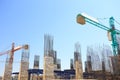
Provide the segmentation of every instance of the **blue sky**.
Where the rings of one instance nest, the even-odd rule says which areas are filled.
[[[54,36],[54,48],[57,52],[57,56],[61,59],[62,69],[69,69],[70,58],[73,58],[74,48],[74,44],[78,41],[81,45],[82,60],[84,61],[86,57],[86,47],[90,45],[99,44],[106,44],[110,45],[111,43],[108,41],[107,36],[107,32],[92,25],[87,23],[87,24],[83,26],[79,24],[76,23],[76,18],[77,14],[84,12],[95,18],[103,18],[99,20],[103,24],[109,27],[109,17],[113,16],[119,23],[120,21],[120,10],[119,12],[120,4],[119,6],[120,1],[118,0],[97,0],[99,1],[93,0],[0,0],[0,29],[1,27],[0,34],[1,37],[0,42],[0,52],[10,49],[12,42],[16,42],[15,43],[16,46],[25,44],[29,44],[30,46],[30,68],[33,68],[33,61],[34,55],[40,55],[40,68],[44,67],[43,66],[44,40],[44,34],[49,34],[53,36]],[[0,56],[0,60],[4,62],[0,62],[0,75],[3,75],[4,67],[4,63],[6,56],[4,55],[5,56]],[[22,50],[15,52],[14,62],[15,61],[20,61]],[[13,71],[19,71],[19,67],[20,63],[14,63],[13,67],[14,67]],[[120,30],[120,26],[115,23],[116,28]],[[102,19],[104,18],[108,18],[106,19]]]

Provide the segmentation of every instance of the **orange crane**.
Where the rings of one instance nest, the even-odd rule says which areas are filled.
[[[19,46],[15,47],[13,46],[16,44],[12,43],[12,49],[10,50],[8,50],[4,52],[0,52],[0,56],[7,54],[11,55],[10,56],[10,60],[8,61],[13,61],[14,52],[23,48],[23,46]]]
[[[9,51],[1,52],[0,51],[0,56],[7,54],[12,50],[7,50]],[[14,48],[14,52],[22,48],[22,46],[18,46]],[[11,44],[14,45],[14,44],[15,43]]]
[[[25,46],[19,46],[15,47],[14,45],[16,44],[12,43],[12,47],[11,50],[9,50],[5,52],[0,52],[0,56],[7,54],[9,54],[9,56],[7,60],[6,61],[5,68],[4,75],[2,80],[11,80],[12,67],[13,63],[14,56],[14,52],[23,48]]]

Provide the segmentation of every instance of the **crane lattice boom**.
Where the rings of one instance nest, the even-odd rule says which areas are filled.
[[[0,56],[7,54],[10,54],[8,53],[12,50],[8,50],[4,52],[0,52]],[[14,48],[14,51],[16,51],[24,47],[20,46],[18,46]]]

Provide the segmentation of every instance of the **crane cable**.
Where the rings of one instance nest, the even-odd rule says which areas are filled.
[[[109,18],[107,17],[103,18],[96,18],[99,22],[99,23],[103,24],[103,22],[104,24],[103,19],[104,21]]]
[[[101,23],[102,23],[101,21],[106,20],[106,19],[110,19],[108,17],[104,17],[104,18],[97,18],[98,21]],[[119,22],[115,18],[114,21],[119,25],[120,28],[120,22]],[[102,20],[100,21],[100,20]]]
[[[119,26],[120,24],[118,21],[114,19],[115,23],[116,22]]]

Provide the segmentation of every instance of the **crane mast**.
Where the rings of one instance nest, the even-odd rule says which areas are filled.
[[[114,18],[112,16],[109,20],[111,30],[111,34],[112,42],[113,52],[114,56],[120,55],[119,53],[118,55],[118,42],[117,41],[115,28],[114,23]]]

